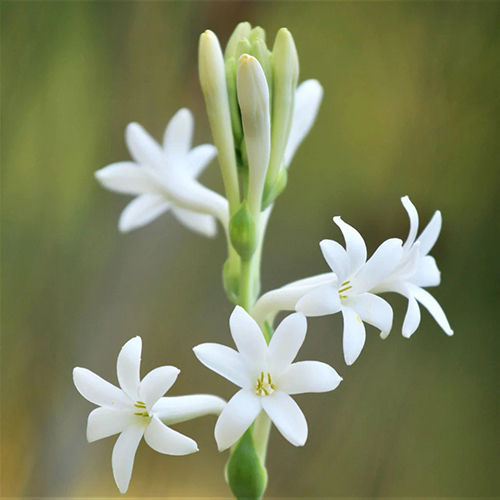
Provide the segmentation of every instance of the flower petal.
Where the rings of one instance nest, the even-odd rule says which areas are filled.
[[[403,253],[401,240],[393,238],[382,243],[377,249],[372,256],[358,272],[355,276],[353,282],[353,289],[358,293],[366,292],[371,290],[378,284],[388,277],[400,262]]]
[[[417,267],[414,275],[410,281],[418,286],[422,287],[439,286],[441,279],[441,274],[438,268],[435,259],[431,256],[427,255],[420,258],[417,264]]]
[[[161,187],[154,177],[148,173],[147,169],[139,166],[135,163],[131,162],[118,162],[109,165],[95,172],[94,174],[96,178],[102,186],[110,190],[125,194],[137,195],[147,193],[161,193]]]
[[[95,409],[89,414],[87,424],[87,439],[89,443],[97,440],[102,439],[121,432],[132,423],[132,418],[130,410],[122,410],[106,407],[100,407]]]
[[[352,309],[348,307],[343,307],[342,310],[344,324],[343,331],[343,343],[344,357],[347,365],[352,365],[359,356],[364,345],[366,334],[364,325],[359,315]]]
[[[172,425],[176,423],[182,422],[206,415],[211,414],[219,415],[225,406],[227,402],[219,397],[212,395],[202,394],[167,397],[163,397],[158,400],[152,408],[152,412],[156,415],[168,425]]]
[[[175,382],[180,371],[179,369],[173,366],[163,366],[152,370],[144,377],[140,384],[139,391],[139,396],[141,401],[144,402],[148,410],[170,389]]]
[[[428,254],[435,244],[439,236],[441,230],[442,222],[442,218],[441,213],[438,209],[434,214],[430,221],[424,229],[417,240],[420,242],[420,251],[422,255]]]
[[[193,348],[194,353],[201,363],[211,370],[215,372],[235,384],[241,387],[248,385],[249,381],[249,375],[241,357],[240,353],[229,347],[214,343],[203,343]]]
[[[127,232],[145,225],[149,223],[165,212],[170,208],[170,204],[162,195],[150,194],[143,194],[130,202],[122,212],[119,221],[119,230],[123,232]]]
[[[157,416],[153,416],[152,420],[146,429],[144,436],[146,442],[151,448],[160,453],[177,456],[190,454],[198,451],[197,443],[192,439],[170,428],[160,421]]]
[[[142,126],[137,123],[133,122],[126,127],[125,137],[126,143],[130,153],[136,162],[142,165],[152,167],[158,170],[164,169],[166,165],[166,159],[160,146],[146,131]]]
[[[425,290],[421,288],[414,285],[409,285],[410,293],[412,293],[416,300],[424,306],[447,335],[452,336],[453,332],[444,312],[440,305],[434,297]]]
[[[145,430],[145,427],[141,425],[133,425],[126,428],[119,436],[114,446],[112,454],[112,465],[114,478],[118,488],[122,494],[127,491],[130,481],[136,452]]]
[[[325,392],[333,390],[339,385],[342,379],[332,367],[325,363],[317,361],[301,361],[291,365],[285,373],[279,378],[278,385],[280,390],[288,394],[298,394],[312,392],[312,393]]]
[[[122,389],[133,401],[137,401],[140,378],[140,368],[142,345],[141,337],[136,336],[125,343],[118,356],[117,363],[117,375],[119,383]]]
[[[412,334],[416,331],[420,323],[421,318],[420,309],[418,304],[414,297],[410,295],[408,298],[408,306],[406,314],[404,320],[402,328],[402,333],[405,338],[410,338]]]
[[[333,217],[333,220],[341,230],[341,231],[345,240],[347,256],[350,263],[350,273],[354,273],[366,262],[367,254],[366,246],[364,240],[358,231],[353,227],[343,221],[340,216]]]
[[[96,374],[86,368],[76,367],[73,371],[73,380],[77,389],[84,398],[93,403],[100,406],[106,406],[116,408],[126,408],[130,406],[131,402],[127,396],[118,388],[112,384],[106,381]]]
[[[263,334],[260,328],[254,319],[240,306],[236,306],[230,317],[230,327],[231,333],[238,350],[248,366],[254,368],[261,365],[267,352],[267,344]]]
[[[301,312],[292,314],[284,318],[275,331],[269,343],[268,352],[268,358],[269,368],[274,376],[277,376],[289,367],[296,356],[305,339],[307,328],[307,322],[305,317]]]
[[[308,429],[306,420],[301,410],[295,401],[287,394],[281,391],[276,391],[268,396],[262,397],[262,405],[269,417],[281,433],[289,442],[295,446],[303,446],[307,439]]]
[[[188,152],[187,157],[187,164],[186,168],[189,173],[190,177],[196,179],[206,167],[215,157],[217,153],[216,147],[210,144],[203,144],[194,148]]]
[[[296,88],[294,107],[290,132],[284,155],[284,166],[288,167],[297,149],[312,127],[319,109],[323,94],[323,88],[317,80],[312,79],[303,82]]]
[[[196,212],[178,207],[174,207],[172,211],[178,220],[188,228],[207,237],[214,237],[217,232],[216,222],[213,216],[206,214]]]
[[[410,227],[408,236],[403,246],[406,249],[412,246],[415,241],[418,229],[419,221],[418,213],[414,205],[411,201],[408,196],[401,197],[401,201],[409,217],[410,223]]]
[[[360,317],[362,321],[374,326],[380,330],[385,334],[389,333],[392,327],[393,317],[393,310],[387,301],[376,295],[369,293],[364,293],[348,299],[348,304]]]
[[[350,272],[350,262],[346,250],[338,243],[332,240],[325,239],[320,242],[320,247],[323,255],[327,263],[336,275],[339,283],[343,283]]]
[[[166,128],[163,139],[163,149],[168,162],[176,163],[183,160],[190,150],[194,126],[194,119],[189,109],[185,108],[181,108],[170,120]]]
[[[320,316],[338,313],[341,307],[338,287],[329,284],[321,286],[306,293],[296,304],[296,310],[301,312],[307,316]]]
[[[253,422],[261,410],[261,405],[260,398],[255,395],[253,391],[242,389],[233,396],[222,411],[216,423],[214,432],[219,451],[223,451],[233,445],[243,434]]]

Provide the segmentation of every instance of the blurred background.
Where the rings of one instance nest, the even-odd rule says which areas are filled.
[[[6,497],[118,497],[112,477],[110,459],[114,437],[87,445],[84,426],[92,405],[79,396],[72,383],[71,368],[83,365],[115,383],[115,360],[122,343],[139,333],[144,340],[142,374],[161,364],[173,364],[183,370],[171,394],[207,392],[229,397],[234,387],[196,362],[190,348],[203,341],[231,343],[227,325],[231,308],[221,289],[221,269],[226,253],[222,235],[210,241],[182,228],[169,214],[126,236],[117,231],[118,216],[129,198],[102,190],[94,180],[93,171],[109,163],[130,158],[122,137],[127,122],[138,121],[158,139],[173,112],[185,105],[196,115],[196,144],[211,140],[197,76],[197,43],[200,32],[211,27],[224,43],[238,21],[247,20],[266,29],[270,45],[278,28],[285,25],[293,33],[301,60],[301,79],[318,78],[326,92],[316,125],[294,159],[286,192],[281,196],[272,217],[263,260],[263,291],[327,269],[317,245],[323,237],[342,239],[330,217],[340,214],[365,236],[370,253],[388,236],[407,237],[408,220],[398,198],[407,193],[418,207],[423,228],[435,209],[443,211],[444,228],[433,253],[442,271],[442,286],[432,292],[446,311],[456,335],[449,339],[423,309],[421,326],[409,342],[399,334],[406,304],[399,296],[390,298],[396,313],[393,334],[384,342],[370,326],[365,349],[354,367],[346,368],[341,351],[341,319],[334,317],[311,319],[301,359],[319,359],[334,365],[345,380],[333,394],[297,396],[311,427],[307,446],[295,450],[274,429],[268,459],[270,497],[494,497],[500,495],[498,460],[498,226],[499,94],[500,4],[446,3],[206,2],[3,2],[1,6],[2,314],[1,376],[2,495]],[[177,426],[199,442],[201,453],[182,458],[159,455],[143,445],[139,449],[128,495],[141,497],[228,497],[222,471],[227,455],[218,453],[213,439],[214,416]],[[221,189],[220,175],[214,162],[202,180],[215,189]]]

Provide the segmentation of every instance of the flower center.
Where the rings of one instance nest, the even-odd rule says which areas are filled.
[[[140,401],[136,401],[137,402],[133,406],[139,410],[135,412],[134,411],[134,415],[147,418],[150,418],[149,412],[146,409],[146,405],[144,402]]]
[[[349,280],[347,280],[342,283],[339,290],[338,289],[339,296],[341,300],[345,299],[349,296],[348,295],[344,293],[346,292],[353,287],[351,285]]]
[[[256,395],[261,396],[267,396],[271,394],[276,390],[276,386],[272,382],[271,376],[269,373],[265,374],[261,371],[260,377],[256,380],[255,391]]]

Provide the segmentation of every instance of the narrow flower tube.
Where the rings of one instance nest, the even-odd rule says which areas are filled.
[[[262,196],[269,160],[271,145],[271,132],[269,102],[269,90],[264,72],[257,59],[245,53],[239,59],[237,78],[237,90],[243,125],[249,168],[249,178],[248,201],[251,212],[255,214],[260,212]]]

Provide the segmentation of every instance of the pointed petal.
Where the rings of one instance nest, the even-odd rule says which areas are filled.
[[[352,309],[348,307],[343,307],[342,311],[344,323],[343,332],[343,347],[345,360],[347,365],[352,365],[359,356],[364,345],[366,334],[364,325],[359,315]]]
[[[406,314],[404,320],[402,328],[402,333],[405,338],[410,338],[412,334],[416,331],[420,323],[421,317],[419,305],[413,296],[408,296],[408,306]]]
[[[87,439],[89,443],[101,439],[108,437],[121,432],[127,427],[132,424],[132,416],[130,410],[122,410],[106,407],[100,407],[95,409],[89,414],[87,424]]]
[[[170,389],[175,382],[180,371],[178,368],[171,366],[163,366],[152,370],[144,377],[140,384],[139,391],[139,397],[140,401],[144,402],[148,410]]]
[[[335,273],[331,272],[326,272],[306,278],[300,279],[283,286],[281,289],[300,288],[312,288],[317,286],[330,283],[334,283],[337,281],[337,277]]]
[[[317,361],[302,361],[292,364],[287,370],[279,379],[279,389],[288,394],[298,394],[311,392],[314,393],[325,392],[333,390],[339,385],[342,379],[332,367],[325,363]]]
[[[178,220],[188,228],[207,237],[214,237],[217,232],[216,222],[213,216],[196,212],[178,207],[174,207],[172,211]]]
[[[123,232],[127,232],[146,225],[168,210],[171,204],[161,195],[151,194],[145,194],[136,198],[129,203],[122,212],[119,221],[119,230]]]
[[[331,284],[327,285],[321,286],[306,293],[296,304],[296,310],[301,312],[307,316],[322,316],[339,312],[341,307],[340,303],[340,299],[337,286],[333,286]]]
[[[96,374],[85,368],[77,367],[73,371],[73,380],[76,387],[80,394],[89,401],[97,405],[118,408],[126,408],[130,406],[131,402],[127,396],[120,389],[106,381]]]
[[[393,310],[387,301],[376,295],[369,293],[364,293],[353,297],[348,300],[349,307],[355,311],[360,317],[362,321],[374,326],[383,332],[383,334],[388,334],[392,328],[393,316]]]
[[[265,358],[267,351],[267,345],[263,334],[260,328],[254,319],[240,306],[236,306],[230,317],[230,326],[231,334],[240,353],[246,364],[250,367],[260,366]]]
[[[128,490],[136,452],[145,430],[145,427],[141,425],[133,425],[126,428],[119,436],[114,446],[112,454],[112,465],[114,478],[118,488],[122,494]]]
[[[406,249],[412,246],[415,241],[418,229],[419,221],[418,213],[414,205],[410,200],[408,196],[401,197],[401,201],[409,217],[410,223],[410,227],[408,236],[403,246]]]
[[[210,144],[203,144],[194,148],[188,152],[187,157],[187,170],[191,178],[197,178],[206,167],[215,157],[217,153],[216,147]]]
[[[420,258],[417,264],[416,270],[414,275],[410,281],[418,286],[422,287],[439,286],[441,279],[441,274],[437,266],[435,259],[431,256],[426,255],[426,256]]]
[[[425,290],[419,287],[413,285],[409,287],[411,292],[417,301],[421,303],[425,307],[445,333],[450,336],[454,334],[444,312],[440,305],[434,297]]]
[[[154,414],[168,425],[172,425],[199,417],[211,414],[219,415],[225,406],[227,402],[219,397],[206,394],[195,394],[182,396],[164,397],[160,398],[154,406],[152,410]]]
[[[185,108],[181,108],[171,119],[168,124],[165,131],[163,141],[163,148],[168,162],[176,163],[183,160],[188,153],[191,145],[194,126],[194,119],[189,109]]]
[[[164,169],[166,165],[166,160],[162,150],[158,143],[150,136],[142,126],[134,122],[127,126],[125,134],[125,138],[127,146],[134,160],[141,165],[153,167],[158,170]]]
[[[424,229],[418,239],[416,240],[420,242],[420,251],[422,255],[427,255],[435,244],[439,236],[441,230],[442,222],[442,217],[440,211],[436,211],[430,221]]]
[[[307,439],[308,429],[306,420],[301,410],[295,401],[287,394],[281,391],[276,391],[270,395],[262,398],[262,405],[269,417],[281,433],[289,442],[295,446],[303,446]]]
[[[387,278],[400,262],[403,253],[401,240],[394,238],[385,241],[379,246],[372,256],[358,272],[355,276],[353,282],[353,288],[358,293],[367,292],[371,290],[377,285]]]
[[[346,251],[340,244],[332,240],[325,240],[320,241],[320,248],[327,263],[337,276],[339,283],[343,283],[350,272],[350,262]]]
[[[142,345],[141,337],[136,336],[125,343],[118,356],[117,363],[117,375],[119,383],[122,389],[133,401],[137,401],[140,378],[140,368]]]
[[[157,416],[153,416],[152,420],[146,429],[144,436],[146,442],[151,448],[160,453],[177,456],[190,454],[198,451],[197,443],[192,439],[168,427],[159,420]]]
[[[243,387],[249,383],[249,375],[241,357],[240,353],[229,347],[223,345],[212,343],[204,343],[192,348],[198,360],[208,368],[237,385]]]
[[[366,246],[364,240],[358,231],[353,227],[343,221],[340,216],[336,216],[333,220],[341,230],[346,244],[346,250],[350,265],[350,273],[354,273],[366,262],[367,254]]]
[[[118,162],[109,165],[95,172],[94,174],[96,178],[102,186],[110,190],[125,194],[137,195],[147,193],[161,193],[161,187],[154,177],[148,173],[147,169],[143,168],[132,162]]]
[[[323,94],[323,89],[319,82],[311,79],[303,82],[296,88],[294,107],[290,132],[284,155],[284,161],[285,167],[289,166],[294,155],[297,149],[312,127],[319,109]]]
[[[286,370],[295,358],[305,339],[307,328],[307,322],[305,316],[301,313],[293,313],[284,318],[275,331],[270,341],[268,351],[268,358],[269,368],[275,376]]]
[[[215,437],[219,451],[223,451],[233,445],[243,434],[253,422],[261,410],[262,406],[259,398],[252,391],[248,390],[242,389],[233,396],[222,411],[216,423],[215,430]]]

